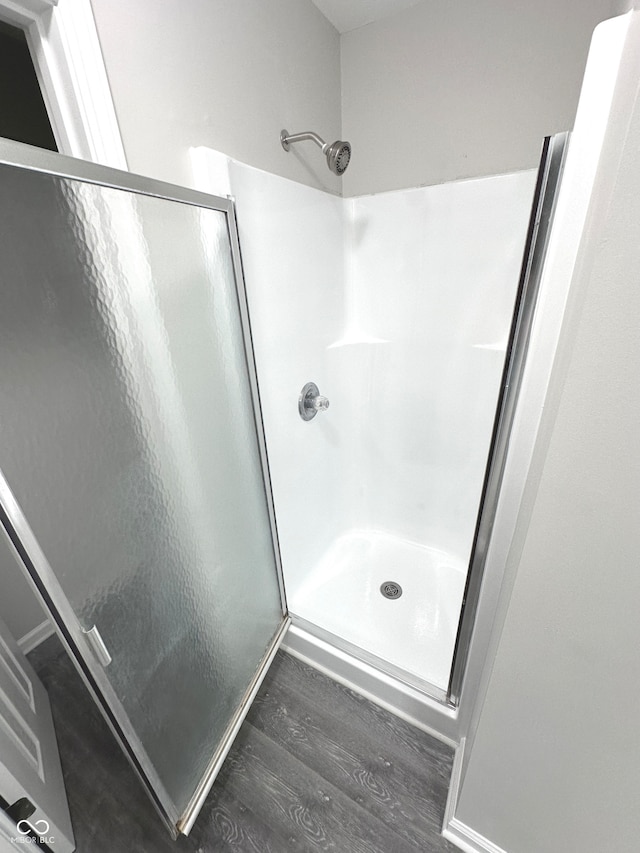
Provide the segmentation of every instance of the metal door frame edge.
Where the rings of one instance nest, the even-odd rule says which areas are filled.
[[[267,446],[261,405],[256,362],[250,320],[249,308],[245,282],[236,212],[235,199],[230,196],[227,200],[229,207],[227,219],[238,302],[243,333],[245,352],[253,406],[254,417],[270,524],[283,616],[288,616],[288,610],[281,557]]]
[[[544,139],[516,298],[489,453],[455,646],[448,692],[449,702],[455,707],[459,706],[476,620],[480,617],[479,604],[487,555],[498,503],[511,432],[524,370],[545,255],[559,189],[570,133],[564,132]],[[482,614],[482,618],[493,619],[493,613]]]
[[[161,198],[217,210],[228,214],[231,209],[231,200],[134,173],[71,157],[0,137],[0,164],[84,182]]]

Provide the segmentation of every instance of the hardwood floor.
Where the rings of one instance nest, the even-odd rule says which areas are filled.
[[[440,853],[458,850],[440,836],[453,750],[285,653],[278,654],[189,838],[170,839],[58,640],[52,637],[28,656],[50,694],[78,853],[106,853],[184,851],[199,853],[303,853],[326,850],[335,853]]]

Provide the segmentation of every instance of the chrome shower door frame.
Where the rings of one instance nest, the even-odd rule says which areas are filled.
[[[290,624],[286,600],[267,452],[237,225],[233,200],[57,154],[5,139],[0,139],[0,164],[26,170],[208,209],[223,213],[226,217],[252,407],[275,564],[282,617],[274,637],[211,759],[204,774],[185,811],[180,813],[162,784],[102,667],[98,662],[88,633],[82,630],[74,611],[2,472],[0,470],[0,535],[4,536],[28,582],[50,616],[57,633],[104,717],[143,784],[157,811],[174,837],[189,832]]]
[[[454,709],[459,707],[464,688],[467,695],[475,695],[481,675],[477,667],[467,666],[474,634],[482,621],[483,635],[495,614],[479,607],[487,560],[509,447],[509,442],[524,373],[543,267],[564,165],[570,133],[564,132],[546,138],[543,145],[519,280],[497,406],[459,622],[447,695],[447,704]]]

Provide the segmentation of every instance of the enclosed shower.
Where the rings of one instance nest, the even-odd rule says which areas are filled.
[[[537,173],[532,171],[347,199],[264,173],[202,148],[192,151],[197,180],[217,195],[181,188],[4,141],[0,146],[5,228],[2,354],[3,443],[0,464],[0,533],[39,596],[90,690],[172,833],[188,833],[281,642],[303,635],[410,690],[450,714],[455,696],[449,684],[464,595],[471,596],[477,574],[469,569],[487,470],[507,351],[523,353],[510,334],[522,303],[522,258],[530,256],[530,217]],[[351,151],[338,141],[324,150],[329,166],[345,167]]]
[[[536,180],[535,170],[351,198],[341,198],[238,163],[204,148],[192,152],[198,179],[212,190],[231,193],[236,203],[288,605],[295,627],[438,700],[446,696],[519,281]],[[309,393],[315,417],[301,417],[304,395]],[[316,134],[286,136],[287,144]]]

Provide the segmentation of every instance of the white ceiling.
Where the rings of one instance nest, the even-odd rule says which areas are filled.
[[[420,0],[313,0],[314,4],[335,27],[340,33],[344,33],[385,17],[392,15],[397,12],[417,4]]]

